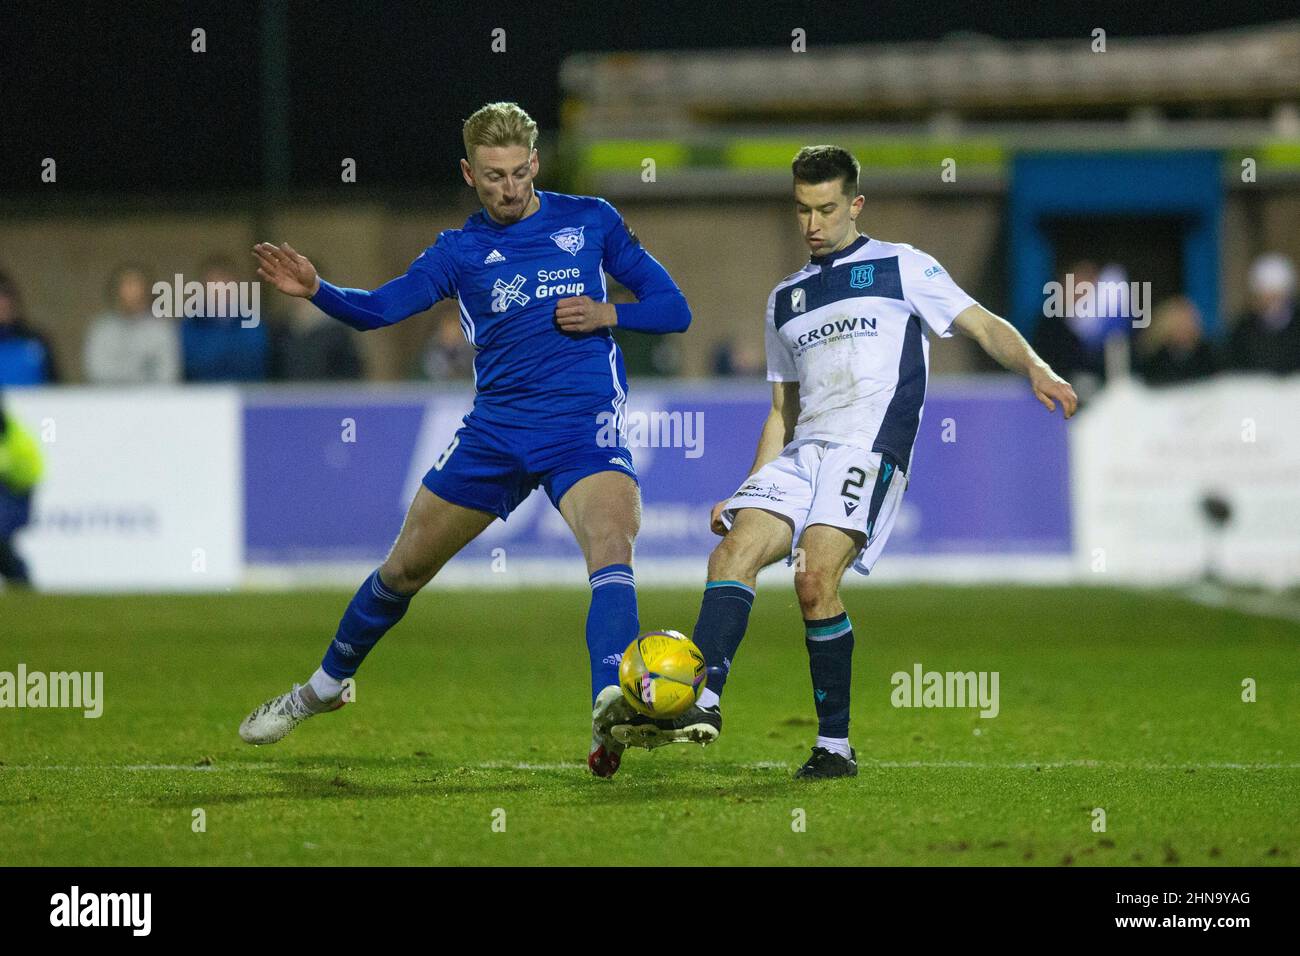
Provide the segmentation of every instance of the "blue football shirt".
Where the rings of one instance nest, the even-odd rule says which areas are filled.
[[[412,264],[406,273],[372,292],[337,287],[324,281],[312,301],[329,314],[361,330],[388,326],[447,298],[457,299],[462,330],[475,349],[475,417],[487,421],[552,423],[566,418],[590,420],[604,410],[622,414],[628,388],[622,358],[609,328],[583,334],[563,333],[554,322],[556,301],[581,294],[598,301],[607,301],[606,272],[632,291],[638,302],[616,305],[619,327],[658,333],[685,331],[691,319],[686,300],[664,268],[641,246],[612,205],[601,199],[538,190],[539,210],[519,222],[501,225],[480,209],[459,229],[445,231]]]

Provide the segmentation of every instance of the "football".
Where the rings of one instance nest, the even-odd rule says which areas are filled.
[[[644,633],[628,646],[622,657],[620,668],[620,685],[625,697],[638,713],[653,718],[670,718],[680,715],[696,702],[706,683],[706,664],[702,652],[690,639],[677,631],[664,630]]]

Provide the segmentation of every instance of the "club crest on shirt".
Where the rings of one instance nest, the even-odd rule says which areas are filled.
[[[803,313],[806,307],[805,292],[803,288],[797,287],[791,290],[790,304],[792,313]]]
[[[550,237],[560,249],[574,256],[584,247],[584,226],[574,227],[565,227],[550,235]]]
[[[865,265],[856,265],[852,266],[850,276],[850,284],[852,288],[865,288],[873,285],[875,264],[867,264]]]

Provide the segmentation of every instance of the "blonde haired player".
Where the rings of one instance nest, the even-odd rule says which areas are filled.
[[[1045,364],[1011,325],[984,309],[955,284],[935,259],[909,245],[878,240],[858,233],[857,221],[866,200],[858,193],[859,163],[848,151],[833,145],[802,148],[792,163],[796,220],[812,256],[803,268],[779,282],[768,298],[765,326],[768,378],[772,383],[772,401],[749,476],[733,496],[713,507],[712,529],[725,537],[710,556],[707,583],[693,638],[705,655],[711,676],[698,704],[675,721],[636,718],[612,731],[627,742],[650,748],[673,742],[711,743],[721,731],[720,695],[746,627],[759,570],[800,548],[803,560],[793,579],[804,622],[819,730],[811,755],[795,777],[813,779],[856,775],[856,754],[847,741],[853,629],[839,595],[840,580],[849,566],[867,575],[885,547],[910,475],[913,446],[921,418],[927,384],[929,336],[950,337],[954,328],[971,337],[1002,366],[1027,376],[1038,399],[1052,412],[1059,401],[1068,419],[1078,406],[1073,388]]]
[[[462,131],[466,152],[459,171],[482,205],[460,229],[444,230],[403,274],[373,291],[338,287],[320,278],[311,262],[287,244],[258,243],[259,275],[285,294],[307,298],[330,315],[360,330],[383,328],[421,312],[440,299],[456,299],[464,335],[475,352],[475,402],[464,423],[425,476],[390,554],[357,590],[319,667],[308,681],[256,707],[240,726],[241,739],[254,744],[276,743],[308,717],[341,707],[343,686],[378,642],[404,615],[412,599],[454,555],[498,519],[504,520],[540,485],[568,524],[585,557],[592,594],[586,630],[592,680],[593,734],[587,764],[598,777],[616,773],[624,747],[609,734],[611,724],[632,714],[618,686],[618,657],[639,631],[632,553],[641,518],[639,486],[625,427],[628,382],[613,327],[662,334],[685,331],[691,320],[689,305],[671,277],[631,233],[619,213],[603,199],[538,190],[533,183],[539,172],[536,124],[518,103],[485,104],[465,121]],[[632,291],[638,301],[614,305],[608,301],[606,272]]]

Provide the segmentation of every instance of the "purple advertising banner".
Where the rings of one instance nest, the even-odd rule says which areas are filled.
[[[333,391],[245,393],[244,450],[246,558],[250,563],[378,562],[387,553],[423,475],[446,448],[471,405],[469,390]],[[932,382],[913,458],[913,473],[888,547],[890,553],[912,555],[1064,555],[1071,549],[1067,442],[1061,415],[1048,415],[1022,383],[997,378]],[[643,518],[637,557],[704,560],[718,539],[707,529],[711,505],[732,493],[746,477],[769,403],[769,388],[764,383],[636,386],[628,404],[628,437],[642,486]],[[504,522],[496,521],[463,554],[480,559],[507,545],[512,559],[581,557],[563,520],[540,489]]]

